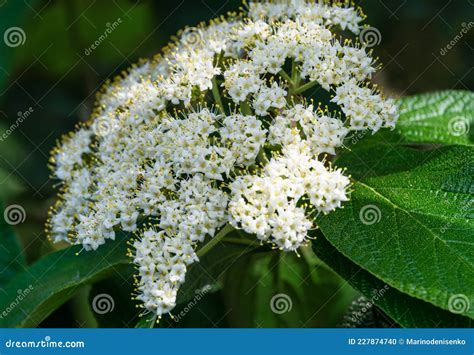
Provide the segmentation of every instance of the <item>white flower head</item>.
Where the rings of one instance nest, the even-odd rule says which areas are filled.
[[[343,148],[346,136],[353,131],[393,128],[397,120],[397,110],[393,101],[384,97],[369,81],[377,68],[369,52],[354,40],[346,38],[347,33],[358,34],[364,15],[347,1],[343,5],[311,0],[250,1],[247,15],[232,16],[182,31],[180,38],[154,59],[134,65],[126,74],[101,90],[94,114],[85,125],[66,137],[54,151],[51,160],[55,176],[62,181],[61,198],[52,210],[48,228],[53,240],[80,244],[87,250],[96,250],[109,239],[114,240],[118,231],[136,235],[132,255],[138,274],[138,297],[145,309],[159,316],[170,312],[176,306],[179,288],[186,282],[186,272],[197,262],[201,243],[215,236],[227,223],[254,235],[258,240],[285,251],[294,251],[309,242],[312,230],[317,228],[317,214],[332,212],[348,200],[350,180],[342,170],[330,167],[323,156],[336,154]],[[319,90],[332,98],[325,104],[338,107],[334,110],[312,103],[311,98]]]

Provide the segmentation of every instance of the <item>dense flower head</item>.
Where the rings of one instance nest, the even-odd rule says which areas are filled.
[[[94,250],[121,231],[134,233],[133,258],[138,270],[138,298],[147,310],[159,316],[172,310],[189,266],[198,260],[198,246],[208,238],[212,238],[227,224],[255,235],[258,240],[285,251],[294,251],[308,242],[310,230],[317,228],[317,214],[331,213],[349,199],[350,180],[341,169],[332,168],[326,157],[344,148],[344,140],[352,131],[393,128],[398,117],[394,101],[383,96],[369,81],[378,68],[368,49],[351,38],[362,29],[363,13],[348,2],[334,3],[303,0],[249,2],[246,13],[230,15],[181,32],[179,39],[152,60],[142,61],[102,90],[91,119],[65,138],[53,152],[51,160],[55,177],[62,181],[60,199],[51,212],[48,228],[52,239],[81,245],[87,250]],[[315,104],[311,95],[318,90],[327,93],[331,100],[324,106]]]

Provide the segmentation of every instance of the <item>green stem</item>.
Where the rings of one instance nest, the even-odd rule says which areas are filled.
[[[248,115],[252,115],[252,110],[248,103],[248,102],[245,101],[240,104],[240,107],[242,114],[248,116]]]
[[[221,96],[219,91],[218,86],[216,79],[216,76],[214,76],[212,80],[212,91],[215,103],[216,103],[216,105],[223,114],[225,114],[224,108]]]
[[[228,224],[223,228],[206,244],[200,249],[196,252],[196,255],[200,258],[204,256],[207,253],[223,239],[226,235],[234,230],[234,228],[230,225]]]
[[[150,313],[144,315],[140,318],[135,327],[136,328],[154,328],[155,325],[158,317],[157,314],[153,313],[150,312]]]
[[[224,239],[224,242],[234,244],[240,245],[255,246],[255,247],[260,246],[260,244],[257,240],[253,241],[244,239],[229,237]]]
[[[297,63],[296,60],[293,60],[292,65],[292,81],[294,85],[295,88],[299,86],[301,77],[297,67]]]
[[[280,76],[286,80],[291,87],[295,86],[294,85],[292,78],[282,69],[279,73]]]
[[[296,94],[300,94],[309,89],[315,86],[318,82],[315,80],[316,81],[311,81],[301,86],[294,90],[295,95]]]

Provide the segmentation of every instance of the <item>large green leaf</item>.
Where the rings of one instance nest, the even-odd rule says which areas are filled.
[[[443,91],[434,93],[405,97],[400,100],[400,117],[395,131],[402,136],[404,142],[409,143],[431,143],[472,145],[473,141],[474,109],[474,93],[467,91]]]
[[[340,321],[345,310],[355,296],[354,291],[321,262],[309,248],[301,251],[303,257],[299,257],[294,253],[288,253],[272,251],[263,253],[255,253],[243,258],[232,267],[226,275],[226,280],[223,291],[228,309],[228,318],[232,327],[333,327]]]
[[[418,151],[408,148],[381,146],[378,150],[373,148],[354,150],[339,159],[338,165],[346,166],[356,179],[350,201],[343,208],[320,218],[319,223],[321,229],[330,242],[347,257],[385,282],[401,291],[450,311],[474,317],[474,252],[472,237],[474,233],[473,208],[474,148],[457,146],[428,151]]]
[[[18,274],[6,287],[0,297],[0,308],[5,310],[0,316],[0,327],[32,327],[36,326],[57,308],[73,296],[78,289],[82,286],[104,278],[130,262],[130,258],[126,256],[127,246],[125,237],[122,235],[117,237],[116,241],[110,241],[96,251],[83,251],[78,255],[81,250],[81,246],[75,246],[47,255],[31,266],[25,271]]]
[[[19,272],[24,270],[25,266],[25,262],[21,247],[15,234],[10,225],[7,224],[3,215],[4,213],[4,209],[0,203],[0,210],[1,214],[0,219],[0,287],[2,288]]]
[[[329,266],[349,283],[353,287],[359,291],[367,298],[370,303],[379,307],[389,316],[400,325],[404,327],[417,328],[436,328],[469,327],[472,325],[472,321],[468,318],[459,315],[455,315],[449,312],[436,307],[431,304],[409,296],[388,285],[354,263],[339,252],[331,245],[323,235],[322,235],[313,242],[313,248],[316,254]],[[363,317],[364,313],[359,316]]]

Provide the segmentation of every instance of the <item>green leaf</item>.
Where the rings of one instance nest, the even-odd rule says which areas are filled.
[[[5,210],[0,203],[0,211],[2,214],[0,217],[0,285],[5,285],[19,272],[25,270],[25,262],[21,247],[17,238],[11,226],[7,224],[3,215]]]
[[[399,100],[400,108],[400,117],[396,127],[396,132],[401,135],[405,143],[431,143],[473,145],[474,105],[474,93],[467,91],[443,91],[433,93],[407,97],[405,97]]]
[[[342,280],[316,258],[310,249],[304,249],[300,258],[294,253],[288,253],[272,251],[263,253],[256,253],[243,258],[233,266],[226,275],[226,280],[223,290],[229,311],[228,318],[232,327],[333,327],[340,321],[345,310],[355,295],[348,285],[342,287]]]
[[[358,266],[335,249],[322,234],[313,243],[313,249],[318,256],[330,267],[342,277],[353,287],[363,294],[371,303],[379,307],[389,316],[399,324],[404,327],[415,328],[437,328],[472,327],[472,321],[465,317],[448,312],[421,300],[409,296],[397,290]],[[362,313],[360,317],[365,316]]]
[[[132,264],[114,268],[114,273],[109,277],[92,285],[89,295],[88,300],[97,323],[100,328],[129,328],[134,326],[137,321],[142,310],[133,298],[136,293],[134,283],[135,266]],[[101,311],[100,306],[101,299],[104,303]]]
[[[444,309],[474,317],[474,251],[472,237],[474,231],[473,208],[474,148],[457,146],[428,151],[419,151],[407,148],[382,146],[377,150],[372,148],[353,150],[338,161],[340,167],[342,162],[356,178],[350,200],[344,207],[319,219],[319,226],[326,237],[338,250],[358,265],[395,288],[414,297],[427,301]],[[353,169],[350,162],[355,162]]]
[[[117,268],[130,263],[130,258],[126,256],[127,248],[125,235],[118,235],[115,241],[109,241],[96,251],[83,251],[78,255],[81,250],[81,246],[75,246],[47,255],[32,265],[25,271],[18,274],[6,287],[0,297],[0,309],[4,310],[0,315],[0,327],[35,327],[50,314],[74,295],[81,286],[100,280],[110,275]]]
[[[178,292],[177,303],[183,303],[187,302],[195,297],[196,293],[204,287],[210,285],[214,287],[219,284],[221,278],[234,262],[243,256],[255,250],[259,245],[253,238],[237,231],[232,231],[226,236],[227,240],[220,241],[201,258],[200,261],[191,265],[186,275],[186,281]],[[232,242],[227,239],[232,237]]]

